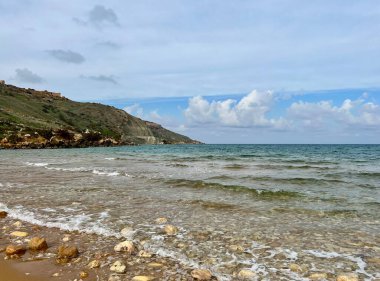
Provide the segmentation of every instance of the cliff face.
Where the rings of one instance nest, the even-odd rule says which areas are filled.
[[[185,136],[170,131],[157,124],[139,119],[119,109],[109,106],[96,103],[83,103],[71,101],[57,93],[20,88],[5,84],[0,84],[0,147],[8,148],[74,147],[140,144],[183,144],[200,143]]]

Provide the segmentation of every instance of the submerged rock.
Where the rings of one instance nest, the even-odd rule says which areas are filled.
[[[113,274],[109,276],[108,281],[121,281],[121,277],[117,275]]]
[[[302,270],[301,266],[300,266],[297,264],[293,263],[289,265],[289,269],[294,272],[302,272]]]
[[[128,238],[132,238],[135,232],[134,231],[131,227],[126,227],[122,229],[121,232],[120,232],[123,237]]]
[[[256,277],[256,273],[250,270],[246,269],[243,269],[239,271],[238,275],[238,279],[241,280],[251,280],[255,278]]]
[[[13,223],[13,226],[18,227],[18,228],[22,226],[22,222],[20,221],[15,221],[17,222]]]
[[[340,281],[358,281],[359,279],[357,274],[353,273],[347,273],[349,274],[344,274],[338,275],[337,279],[335,280]]]
[[[29,235],[27,232],[19,231],[15,231],[10,234],[11,236],[20,237],[25,237]]]
[[[314,280],[323,280],[327,278],[327,274],[325,273],[312,273],[309,277],[309,279]]]
[[[147,258],[151,258],[153,255],[153,254],[144,250],[141,250],[138,254],[139,257]]]
[[[134,252],[135,250],[135,248],[133,242],[127,240],[127,241],[122,242],[118,244],[114,247],[114,250],[117,252],[128,252],[130,254]]]
[[[6,211],[0,211],[0,218],[6,218],[8,214]]]
[[[40,251],[45,250],[49,247],[48,246],[45,238],[35,237],[34,237],[29,241],[28,245],[29,249],[35,251]]]
[[[163,224],[167,223],[168,220],[166,219],[168,218],[162,217],[158,218],[155,220],[156,225],[157,224]]]
[[[170,236],[173,236],[177,234],[178,232],[178,228],[172,225],[166,225],[164,228],[165,233]]]
[[[111,271],[121,274],[124,274],[126,271],[126,265],[121,261],[117,261],[115,262],[114,262],[110,268]]]
[[[23,246],[17,245],[8,245],[5,250],[6,255],[21,255],[25,254],[26,250],[27,249]]]
[[[192,277],[197,280],[205,280],[203,281],[211,280],[212,276],[211,272],[209,270],[205,269],[196,269],[192,271],[191,274]]]

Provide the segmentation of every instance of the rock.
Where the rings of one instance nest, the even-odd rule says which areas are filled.
[[[155,220],[156,225],[157,224],[163,224],[167,223],[168,220],[166,219],[168,218],[162,217],[158,218]]]
[[[170,236],[173,236],[177,234],[178,232],[178,228],[172,225],[166,225],[164,228],[165,233]]]
[[[118,244],[114,247],[114,250],[117,252],[127,252],[131,254],[132,253],[135,251],[135,246],[134,248],[133,242],[127,240],[127,241],[122,242]]]
[[[57,254],[59,258],[68,258],[70,259],[78,257],[79,253],[78,248],[74,246],[70,246],[62,245],[58,247],[58,254]]]
[[[144,250],[141,250],[138,254],[139,257],[147,258],[151,258],[153,255],[153,254]]]
[[[79,275],[81,279],[84,279],[88,277],[89,275],[87,272],[83,271],[81,271]]]
[[[120,232],[123,237],[128,238],[132,238],[134,234],[135,233],[131,227],[126,227],[122,229],[121,232]]]
[[[6,218],[8,214],[8,213],[4,211],[0,211],[0,218]]]
[[[242,246],[238,245],[230,245],[229,248],[229,250],[235,252],[240,253],[244,252],[244,248]]]
[[[314,280],[322,280],[327,279],[327,274],[325,273],[312,273],[309,277],[309,279]]]
[[[117,261],[115,262],[114,262],[110,268],[111,271],[121,274],[124,274],[126,271],[126,265],[121,261]]]
[[[71,240],[71,236],[69,235],[65,235],[62,240],[63,242],[67,242]]]
[[[22,222],[20,221],[15,221],[17,222],[13,223],[13,226],[17,227],[21,227],[22,226]]]
[[[156,279],[152,276],[136,276],[132,278],[132,281],[148,281]]]
[[[34,237],[29,241],[28,245],[29,249],[35,251],[40,251],[45,250],[49,247],[48,246],[45,238],[35,237]]]
[[[206,280],[211,280],[212,276],[211,272],[209,270],[203,269],[196,269],[191,272],[191,276],[195,279],[199,280],[203,280],[208,281]]]
[[[54,273],[53,275],[52,273],[52,277],[58,277],[62,274],[58,273]]]
[[[27,232],[17,231],[15,231],[10,234],[11,236],[20,237],[25,237],[29,235]]]
[[[108,281],[121,281],[121,280],[120,276],[113,274],[109,276]]]
[[[152,262],[148,264],[149,267],[158,268],[163,267],[163,264],[154,262]]]
[[[353,273],[350,273],[346,274],[342,274],[338,275],[337,279],[335,280],[340,281],[358,281],[359,279],[357,274]]]
[[[289,269],[293,272],[302,272],[302,268],[297,264],[293,263],[289,265]]]
[[[98,268],[101,266],[101,262],[98,260],[94,260],[90,262],[87,266],[88,267],[91,269]]]
[[[25,254],[26,250],[26,248],[22,246],[18,245],[8,245],[5,251],[6,255],[21,255]]]
[[[251,280],[255,278],[256,277],[256,273],[250,270],[246,269],[243,269],[239,271],[238,275],[238,279],[241,280]]]

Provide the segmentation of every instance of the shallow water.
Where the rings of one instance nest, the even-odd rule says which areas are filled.
[[[128,225],[136,230],[134,239],[145,240],[147,248],[163,256],[168,256],[195,267],[207,267],[221,280],[232,280],[239,269],[250,268],[258,273],[258,280],[308,280],[307,275],[312,272],[325,272],[332,276],[342,272],[357,272],[362,280],[374,280],[380,277],[379,264],[370,261],[380,256],[380,145],[182,145],[178,146],[153,146],[49,150],[38,150],[0,151],[0,209],[8,210],[13,217],[38,224],[70,230],[78,230],[102,235],[120,237],[119,230]],[[161,233],[160,226],[155,225],[154,220],[158,217],[166,217],[182,230],[178,236],[168,239]],[[298,273],[289,270],[290,263],[295,263],[303,267],[303,271]]]

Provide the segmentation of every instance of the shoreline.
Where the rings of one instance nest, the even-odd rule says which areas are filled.
[[[48,228],[8,217],[0,218],[0,227],[2,231],[0,242],[0,265],[1,277],[5,277],[4,281],[42,281],[55,280],[59,281],[76,280],[97,280],[112,281],[131,280],[135,281],[154,280],[217,280],[209,271],[205,270],[208,279],[198,279],[194,277],[194,273],[197,269],[184,265],[177,261],[170,258],[157,255],[144,249],[144,241],[139,241],[129,238],[133,230],[127,227],[121,231],[123,238],[107,237],[95,234],[82,233],[78,231],[67,231],[56,228]],[[35,237],[45,238],[49,248],[39,251],[34,251],[29,248],[29,241]],[[71,256],[60,256],[59,249],[62,245],[77,248],[80,254]],[[8,245],[23,246],[26,251],[25,254],[7,255]],[[168,240],[178,229],[174,228],[167,230]],[[166,219],[161,218],[160,225],[166,223]],[[114,264],[118,262],[122,263],[116,269]],[[201,275],[204,270],[200,269]],[[124,270],[120,267],[126,266]]]

